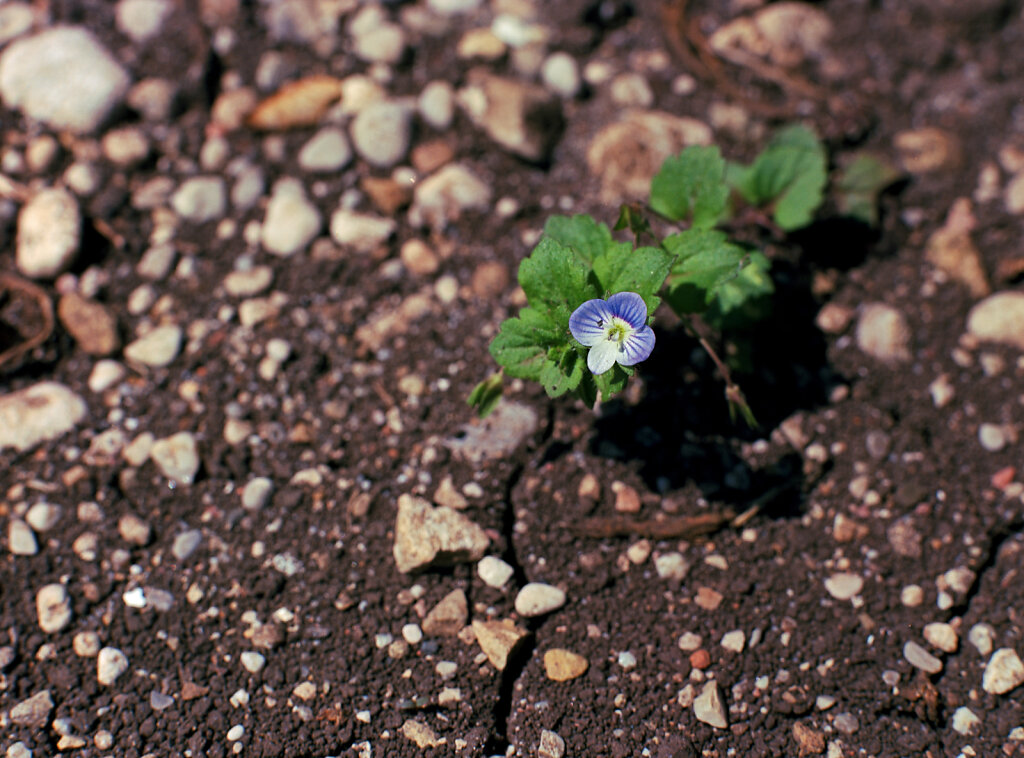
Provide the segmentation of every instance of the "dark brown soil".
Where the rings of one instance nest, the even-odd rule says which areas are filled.
[[[237,324],[217,320],[227,296],[216,287],[246,248],[241,235],[217,241],[212,225],[180,225],[178,240],[195,254],[196,276],[156,282],[181,325],[207,320],[215,326],[166,368],[131,377],[114,414],[85,384],[95,362],[61,329],[0,378],[3,393],[55,378],[89,399],[89,413],[76,431],[26,452],[0,451],[0,516],[44,499],[65,509],[33,557],[0,553],[0,643],[14,654],[0,674],[0,712],[47,688],[67,731],[87,741],[66,755],[230,756],[229,728],[244,725],[243,756],[321,756],[378,756],[535,754],[543,729],[560,734],[569,756],[1024,756],[1022,690],[995,696],[981,689],[986,659],[966,638],[974,624],[992,625],[995,647],[1024,651],[1022,447],[1016,440],[994,453],[978,444],[982,421],[1024,431],[1024,360],[1012,347],[964,344],[965,317],[977,298],[925,262],[924,243],[1005,145],[1024,140],[1024,10],[1019,2],[820,2],[836,27],[828,48],[840,73],[800,69],[819,100],[727,64],[716,74],[694,69],[696,92],[675,95],[670,82],[688,66],[657,3],[537,3],[555,48],[628,71],[638,51],[664,50],[668,67],[646,71],[659,109],[706,120],[711,103],[731,103],[750,115],[745,132],[719,132],[725,154],[749,159],[773,127],[801,115],[825,137],[835,164],[865,148],[896,161],[895,135],[925,126],[940,128],[960,142],[960,159],[929,173],[910,174],[882,197],[879,230],[856,228],[831,217],[789,238],[749,229],[775,263],[775,309],[757,331],[734,337],[750,349],[752,369],[738,375],[762,427],[753,431],[731,423],[711,364],[670,314],[658,312],[658,347],[627,394],[595,411],[526,386],[508,393],[539,413],[539,428],[508,457],[464,462],[444,445],[473,420],[464,397],[494,367],[486,348],[499,322],[518,308],[513,276],[530,237],[567,196],[572,209],[613,223],[617,209],[602,204],[584,156],[591,137],[619,114],[608,97],[593,91],[565,104],[566,129],[548,166],[528,163],[499,149],[461,113],[443,136],[461,160],[522,209],[514,218],[470,212],[430,242],[452,251],[433,275],[393,275],[398,243],[379,255],[254,257],[275,271],[274,289],[290,298],[280,316],[257,324],[240,347]],[[191,3],[166,23],[165,36],[142,49],[118,34],[104,2],[51,2],[53,21],[87,25],[141,78],[174,68],[189,72],[165,154],[125,175],[104,167],[103,189],[84,204],[90,246],[76,273],[93,266],[110,278],[101,298],[128,336],[137,321],[125,307],[153,224],[126,201],[130,189],[198,154],[223,70],[250,84],[267,39],[260,3],[241,3],[233,51],[219,59]],[[493,537],[490,551],[514,566],[514,579],[503,591],[484,585],[472,564],[402,576],[391,557],[397,497],[409,491],[431,495],[444,478],[480,487],[466,513]],[[471,620],[513,618],[533,634],[504,671],[495,671],[470,638],[433,637],[400,650],[388,644],[456,587],[468,594]],[[162,437],[186,429],[199,440],[203,466],[193,486],[172,488],[150,461],[136,470],[123,460],[90,465],[79,460],[95,435],[112,426]],[[885,302],[905,314],[913,334],[911,360],[888,366],[860,352],[851,333],[822,334],[814,318],[825,302],[856,309],[865,302]],[[760,508],[748,523],[690,540],[645,534],[591,536],[616,518],[614,481],[640,494],[639,522]],[[457,39],[488,16],[448,19],[446,32],[422,40],[395,69],[390,94],[413,95],[434,78],[461,85],[470,66],[454,54]],[[354,336],[360,325],[447,274],[462,288],[455,304],[369,352]],[[974,238],[996,290],[1020,286],[995,274],[1020,256],[1024,216],[1009,214],[1001,199],[977,204]],[[960,644],[933,676],[913,668],[902,651],[932,621],[959,629]],[[71,638],[88,629],[127,655],[131,668],[112,688],[97,684],[95,659],[76,656]],[[36,624],[35,593],[50,582],[64,582],[74,602],[71,626],[48,636]],[[531,581],[565,588],[568,604],[542,619],[518,619],[513,607],[516,589]],[[303,46],[277,43],[301,72],[348,75],[366,68],[343,47],[326,58]],[[699,693],[708,675],[719,683],[731,726],[721,730],[697,720],[683,690]],[[21,741],[38,756],[58,754],[58,730],[16,726],[0,717],[0,748]],[[250,618],[273,622],[283,628],[260,673],[247,673],[238,658],[253,647]],[[358,161],[323,183],[317,204],[327,216],[364,175],[386,175]],[[678,5],[706,33],[752,4],[703,0]],[[543,654],[564,647],[588,658],[587,674],[564,683],[546,677]],[[293,355],[272,382],[258,378],[259,347],[275,336],[290,341]],[[168,590],[175,604],[165,612],[127,607],[121,594],[136,585]],[[237,491],[255,475],[273,479],[275,495],[259,513],[242,510]],[[474,273],[496,260],[511,277],[496,297],[473,293]],[[824,581],[838,571],[863,576],[864,588],[853,602],[832,599]],[[0,109],[6,146],[18,146],[43,128]],[[118,533],[118,519],[136,513],[154,529],[149,545],[130,545]],[[658,577],[653,558],[676,550],[692,565],[682,583]],[[232,446],[223,440],[224,420],[237,409],[253,427],[255,440]],[[676,642],[685,631],[699,635],[710,660],[701,674]],[[960,566],[976,577],[944,604],[937,580]],[[427,724],[445,745],[421,749],[402,733],[409,719]],[[202,545],[187,560],[175,560],[170,545],[186,529],[202,530]],[[260,137],[244,129],[228,135],[233,153],[261,157]],[[14,272],[14,217],[0,228],[0,269]],[[71,545],[86,530],[98,535],[98,561],[82,561]],[[981,720],[972,736],[953,730],[953,713],[965,705]],[[946,373],[956,396],[936,409],[928,384]],[[920,548],[909,556],[894,549],[893,524],[905,525]],[[103,521],[83,524],[73,514],[86,500],[101,504]],[[577,495],[584,474],[596,475],[602,493],[595,502]],[[410,400],[399,381],[412,373],[425,381],[425,395]],[[284,136],[289,157],[314,133],[307,128]],[[265,165],[268,180],[301,172],[288,162]],[[745,633],[741,653],[719,645],[732,629]],[[302,567],[289,577],[271,559],[287,553]],[[0,352],[25,337],[4,322]],[[924,591],[920,606],[900,601],[910,584]],[[295,473],[316,468],[320,483],[291,483]],[[164,711],[151,707],[153,691],[175,699]],[[307,680],[317,688],[308,702],[292,692]],[[260,207],[236,216],[239,228],[263,215]],[[54,184],[67,165],[67,155],[42,180]],[[704,608],[705,587],[721,594],[719,606]],[[459,701],[438,703],[443,688],[459,688]],[[420,124],[413,145],[440,135]],[[458,665],[447,681],[435,669],[444,660]],[[101,729],[113,734],[113,748],[95,746]],[[399,241],[415,235],[401,211]],[[100,232],[109,228],[124,238],[119,248]]]

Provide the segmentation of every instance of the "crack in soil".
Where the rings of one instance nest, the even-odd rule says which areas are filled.
[[[536,633],[544,623],[542,618],[527,624],[530,634],[511,654],[501,674],[497,701],[494,706],[494,731],[485,745],[485,750],[490,754],[505,753],[511,743],[507,732],[515,686],[532,655],[536,647]],[[520,463],[512,470],[506,483],[503,501],[502,528],[505,544],[501,558],[513,568],[513,580],[517,593],[529,580],[516,552],[515,539],[516,515],[513,494],[527,468],[525,464]],[[549,404],[546,424],[538,446],[538,452],[530,459],[531,466],[547,455],[554,427],[554,409]]]
[[[966,614],[974,598],[979,594],[982,581],[987,572],[995,566],[998,558],[999,551],[1006,541],[1024,532],[1024,515],[1017,515],[1013,520],[991,529],[986,536],[986,541],[981,559],[973,570],[975,575],[962,600],[950,607],[947,620]]]

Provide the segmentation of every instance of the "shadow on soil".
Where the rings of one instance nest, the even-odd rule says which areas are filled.
[[[724,396],[724,386],[706,352],[681,326],[657,331],[657,350],[641,368],[647,391],[635,406],[618,400],[607,403],[597,421],[592,450],[603,457],[642,461],[640,473],[651,490],[665,494],[695,484],[704,497],[734,505],[739,512],[753,499],[773,489],[795,495],[780,496],[767,510],[776,517],[796,515],[800,510],[800,494],[804,487],[802,460],[788,449],[766,465],[755,469],[741,454],[741,444],[768,437],[781,422],[798,411],[814,409],[826,403],[829,391],[842,379],[827,362],[826,341],[813,322],[819,306],[810,293],[808,274],[783,261],[772,266],[776,287],[770,315],[748,329],[732,332],[724,343],[734,377],[743,390],[760,427],[750,430],[741,419],[731,420]]]

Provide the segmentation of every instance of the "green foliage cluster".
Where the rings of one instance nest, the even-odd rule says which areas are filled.
[[[683,318],[699,315],[717,328],[760,314],[773,291],[769,258],[732,240],[720,227],[744,205],[763,210],[783,232],[808,226],[823,201],[829,173],[826,151],[815,133],[797,124],[780,130],[749,166],[725,161],[717,146],[693,146],[666,160],[652,183],[648,210],[680,228],[652,246],[617,240],[607,226],[586,215],[550,217],[538,244],[519,267],[518,279],[528,303],[517,316],[506,320],[490,346],[491,354],[507,376],[539,382],[551,398],[572,392],[589,405],[620,392],[635,370],[619,365],[596,377],[586,368],[587,349],[569,335],[569,317],[584,301],[626,291],[638,293],[647,304],[649,320],[662,299]],[[873,223],[877,193],[895,178],[884,164],[868,157],[852,164],[840,179],[838,205],[847,213]],[[468,401],[484,416],[501,397],[501,373],[480,382]],[[630,228],[638,241],[652,230],[646,215],[634,206],[623,206],[616,229]]]

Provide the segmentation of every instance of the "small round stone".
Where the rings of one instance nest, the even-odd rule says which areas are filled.
[[[416,645],[423,640],[423,632],[420,626],[414,623],[410,623],[403,626],[401,632],[404,639],[409,645]]]
[[[202,541],[202,534],[200,530],[196,529],[192,529],[178,534],[173,541],[171,550],[174,557],[178,560],[184,560],[190,557],[200,545]]]
[[[235,742],[241,739],[245,733],[245,729],[243,725],[237,724],[228,729],[227,736],[228,741]]]
[[[262,654],[254,651],[243,651],[240,655],[240,661],[243,667],[249,672],[254,674],[259,672],[264,667],[266,660]]]
[[[273,482],[269,478],[263,477],[256,477],[247,483],[242,492],[242,504],[245,509],[252,511],[261,510],[267,503],[273,491]]]
[[[942,661],[931,654],[916,642],[912,641],[907,641],[904,646],[903,653],[906,660],[915,667],[929,674],[935,674],[941,672],[943,667]]]
[[[35,534],[28,524],[20,519],[12,519],[8,524],[8,548],[13,555],[35,555],[38,551],[38,543]]]
[[[91,658],[97,656],[101,647],[99,635],[93,631],[83,631],[75,634],[72,641],[72,646],[76,655],[85,658]]]
[[[529,618],[544,615],[562,607],[566,601],[566,592],[556,587],[542,583],[533,582],[528,584],[521,589],[517,595],[514,604],[516,610],[521,616]]]
[[[488,556],[483,557],[477,567],[478,574],[483,582],[490,587],[499,589],[505,585],[513,575],[514,571],[513,567],[503,560],[495,556]]]
[[[926,640],[937,649],[947,653],[953,653],[957,650],[959,639],[956,631],[949,623],[936,622],[927,624],[923,631],[923,635]]]
[[[861,592],[864,581],[862,577],[851,573],[842,572],[831,575],[825,582],[825,586],[830,595],[837,600],[850,600]]]

